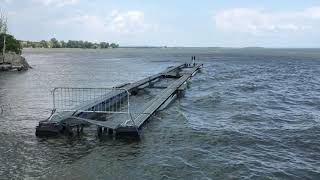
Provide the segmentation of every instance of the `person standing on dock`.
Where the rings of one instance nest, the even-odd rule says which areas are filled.
[[[192,56],[192,63],[194,67],[195,65],[195,61],[196,57],[194,56]]]

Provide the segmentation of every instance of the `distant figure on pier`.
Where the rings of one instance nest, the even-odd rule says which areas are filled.
[[[195,61],[196,57],[194,56],[192,56],[192,63],[194,67],[195,65]]]

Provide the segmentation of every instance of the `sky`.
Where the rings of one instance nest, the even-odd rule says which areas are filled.
[[[38,41],[43,39],[48,40],[53,37],[59,40],[85,40],[95,42],[105,41],[118,43],[123,46],[165,46],[200,47],[283,47],[320,48],[320,0],[314,0],[201,0],[195,1],[185,0],[71,0],[0,0],[0,9],[7,14],[9,23],[9,32],[14,35],[17,39]]]

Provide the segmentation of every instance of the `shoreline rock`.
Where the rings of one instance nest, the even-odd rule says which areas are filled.
[[[21,71],[23,70],[24,71],[32,68],[28,63],[25,58],[20,55],[13,53],[7,53],[5,54],[4,63],[3,62],[3,57],[4,56],[0,55],[0,71],[10,71],[14,70]]]

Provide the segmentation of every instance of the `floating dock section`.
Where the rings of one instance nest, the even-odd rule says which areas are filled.
[[[99,136],[103,134],[116,135],[139,136],[143,126],[154,113],[158,110],[169,104],[176,96],[184,92],[187,87],[187,81],[201,69],[202,64],[182,64],[168,68],[162,72],[133,83],[123,84],[113,88],[80,88],[58,87],[52,91],[53,99],[53,108],[51,116],[46,120],[40,121],[36,129],[36,136],[46,136],[62,134],[73,134],[74,132],[81,133],[84,127],[92,125],[97,126],[97,133]]]

